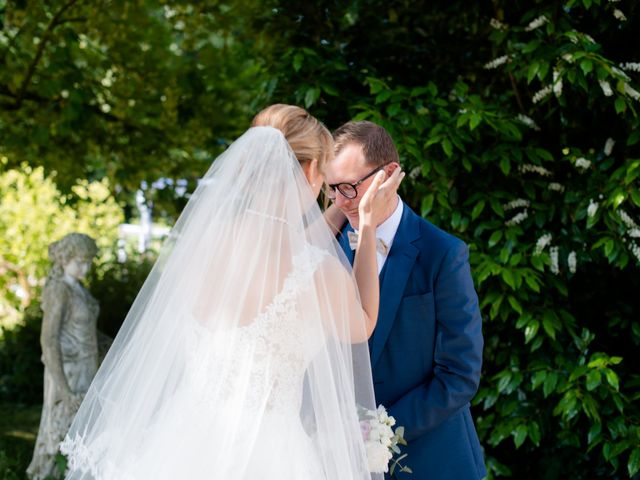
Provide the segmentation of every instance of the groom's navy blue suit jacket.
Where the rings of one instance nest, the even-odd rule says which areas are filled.
[[[483,338],[478,300],[471,277],[467,247],[463,242],[421,218],[404,203],[402,217],[390,251],[380,275],[381,292],[378,322],[370,341],[370,351],[376,401],[383,404],[405,430],[405,437],[409,445],[402,450],[409,455],[403,462],[413,470],[413,474],[398,474],[399,478],[410,480],[475,480],[484,477],[486,473],[481,449],[468,404],[478,389],[482,359]],[[352,263],[353,252],[348,246],[347,232],[352,229],[348,223],[338,241]]]

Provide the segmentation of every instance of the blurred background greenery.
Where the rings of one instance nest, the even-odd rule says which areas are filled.
[[[491,478],[546,479],[636,478],[640,467],[640,372],[634,355],[640,343],[640,87],[640,4],[634,0],[481,1],[441,0],[315,0],[238,0],[197,2],[54,0],[46,2],[0,0],[0,460],[1,478],[22,478],[34,441],[42,392],[38,300],[48,266],[46,245],[74,230],[94,236],[102,250],[88,286],[101,303],[100,328],[114,336],[152,263],[159,241],[139,247],[123,238],[122,224],[171,226],[211,161],[244,130],[257,110],[276,101],[304,106],[333,129],[350,119],[368,119],[384,125],[394,137],[408,174],[401,195],[417,212],[470,244],[472,269],[482,305],[486,343],[481,387],[473,407]]]

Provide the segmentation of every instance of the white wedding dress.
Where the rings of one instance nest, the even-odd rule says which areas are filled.
[[[302,170],[282,133],[268,126],[249,129],[217,159],[197,187],[162,248],[160,255],[95,377],[60,449],[68,458],[67,480],[213,480],[369,480],[382,477],[370,474],[358,417],[358,407],[375,408],[364,316],[350,266],[324,220]]]
[[[92,472],[96,480],[172,479],[185,478],[326,480],[321,463],[319,446],[314,444],[313,435],[304,430],[300,414],[301,410],[305,373],[314,355],[320,350],[319,337],[304,334],[297,307],[300,298],[311,286],[314,273],[328,253],[310,245],[294,258],[292,271],[285,280],[283,288],[262,313],[249,323],[232,330],[214,333],[191,316],[187,321],[191,323],[186,340],[187,357],[184,382],[158,414],[140,447],[120,466],[111,464],[104,474],[93,468],[99,462],[84,449],[81,441],[67,438],[61,450],[68,456],[74,467]],[[221,471],[221,465],[203,460],[211,457],[210,432],[234,431],[226,446],[228,471]],[[243,406],[240,419],[228,419],[224,411],[212,410],[210,406],[220,398],[227,399],[229,410],[236,410],[238,382],[249,382],[252,386]],[[218,356],[230,342],[241,346],[235,353],[234,368],[229,369],[222,378],[215,374],[215,368],[225,361]],[[254,365],[251,371],[242,371],[242,365]],[[118,438],[111,437],[100,442],[117,442]],[[284,464],[279,454],[288,456]],[[252,446],[245,444],[253,436]]]

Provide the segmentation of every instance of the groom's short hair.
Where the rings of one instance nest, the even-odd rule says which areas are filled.
[[[373,167],[380,166],[392,162],[399,162],[399,156],[393,140],[387,131],[382,127],[370,121],[350,121],[337,129],[333,134],[335,145],[335,154],[338,155],[343,148],[349,144],[354,143],[362,146],[366,163]]]

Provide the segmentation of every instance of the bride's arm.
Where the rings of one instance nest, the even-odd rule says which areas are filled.
[[[353,269],[357,284],[361,302],[366,318],[366,333],[368,339],[372,334],[377,322],[380,295],[376,247],[376,229],[379,222],[379,215],[388,205],[390,192],[395,195],[404,174],[397,167],[385,182],[386,173],[382,172],[378,173],[359,203],[359,219],[358,242],[354,259]]]
[[[350,270],[336,258],[328,256],[322,263],[316,274],[321,310],[321,316],[326,335],[338,339],[343,342],[355,344],[365,342],[369,339],[370,335],[368,324],[370,323],[359,299],[358,289]]]

